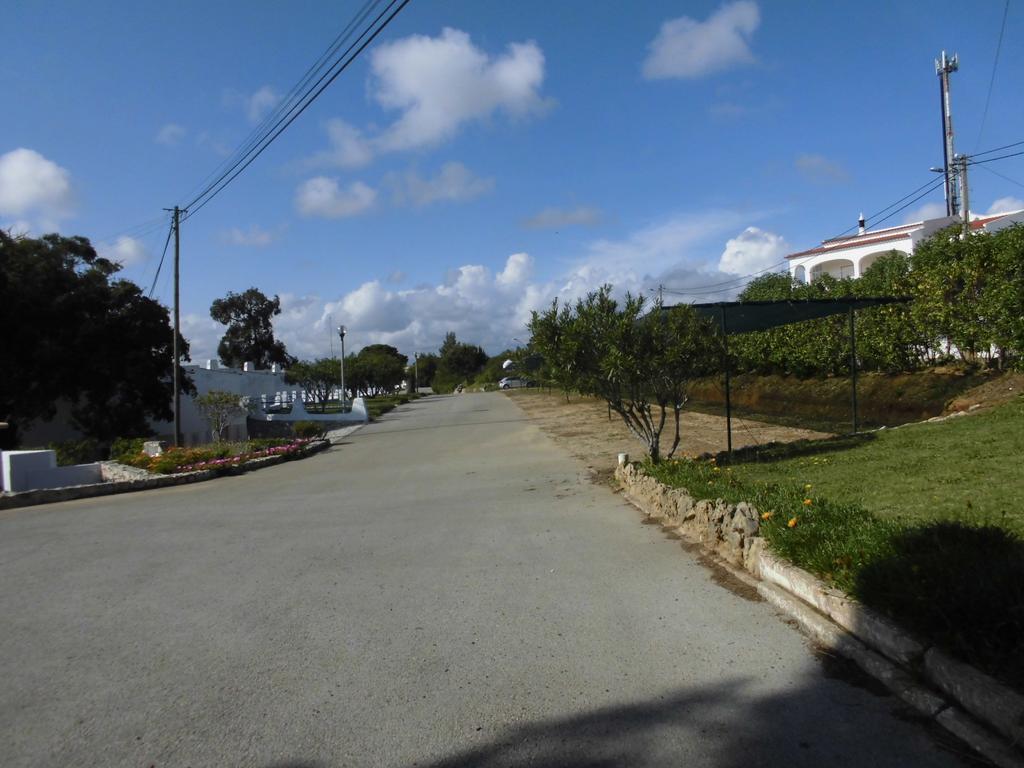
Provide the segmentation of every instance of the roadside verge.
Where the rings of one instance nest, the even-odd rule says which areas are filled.
[[[234,475],[306,457],[326,449],[333,444],[329,439],[316,441],[290,454],[258,458],[237,466],[211,470],[204,470],[166,475],[153,474],[136,468],[110,461],[100,463],[104,482],[93,484],[3,494],[0,498],[0,510],[94,497],[202,482],[226,475]]]
[[[760,535],[760,511],[745,501],[733,505],[722,500],[696,500],[685,490],[667,487],[645,473],[640,465],[621,462],[615,472],[627,499],[652,520],[716,555],[733,575],[753,587],[767,601],[793,619],[816,642],[852,660],[926,718],[933,720],[1002,768],[1024,768],[1024,697],[974,668],[952,658],[842,592],[827,586],[818,578],[770,553]]]

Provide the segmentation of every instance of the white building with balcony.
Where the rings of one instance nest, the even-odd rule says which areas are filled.
[[[959,223],[959,216],[937,218],[899,226],[869,231],[861,225],[857,234],[823,241],[821,246],[796,253],[787,256],[791,276],[801,282],[811,282],[826,273],[837,279],[858,277],[879,258],[895,250],[908,256],[912,254],[917,244],[933,235],[940,230]],[[1014,224],[1024,223],[1024,209],[972,218],[971,229],[976,232],[994,232]]]

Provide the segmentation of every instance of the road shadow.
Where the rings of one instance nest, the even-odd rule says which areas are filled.
[[[845,766],[849,768],[915,768],[919,766],[987,766],[991,764],[937,726],[924,724],[891,697],[864,683],[842,665],[816,668],[812,679],[786,693],[761,697],[752,694],[758,681],[735,680],[696,690],[681,690],[652,700],[596,709],[582,714],[513,726],[488,742],[459,751],[434,762],[417,761],[406,768],[569,768],[711,766],[718,768],[750,768],[754,766]]]
[[[878,438],[875,433],[859,433],[812,440],[800,440],[789,443],[771,443],[763,445],[753,445],[734,450],[731,456],[724,451],[716,455],[716,460],[722,464],[768,463],[791,458],[856,449],[872,442]]]
[[[894,618],[908,629],[931,640],[954,655],[1018,689],[1024,689],[1024,540],[997,526],[975,526],[957,522],[939,522],[907,529],[893,538],[887,555],[874,559],[858,572],[856,593],[868,605]]]

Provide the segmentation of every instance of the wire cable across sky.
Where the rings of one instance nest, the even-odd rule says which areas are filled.
[[[291,92],[285,103],[265,121],[266,127],[245,141],[233,156],[235,160],[186,204],[182,208],[185,212],[182,220],[188,219],[204,207],[256,160],[351,64],[376,38],[412,0],[390,0],[384,8],[325,70],[323,61],[348,40],[366,17],[380,4],[380,0],[371,0],[346,27],[325,54],[310,69]],[[308,84],[300,96],[294,95],[304,84]],[[309,83],[313,76],[323,70],[316,82]],[[278,117],[272,124],[274,114]]]

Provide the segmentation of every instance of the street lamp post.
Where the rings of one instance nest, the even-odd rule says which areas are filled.
[[[415,374],[414,378],[415,386],[415,393],[418,394],[418,361],[419,353],[414,351],[414,366]]]
[[[341,411],[344,413],[346,398],[344,364],[345,358],[344,343],[346,332],[346,327],[342,325],[338,327],[338,331],[341,343],[341,361],[340,365],[341,379]]]

